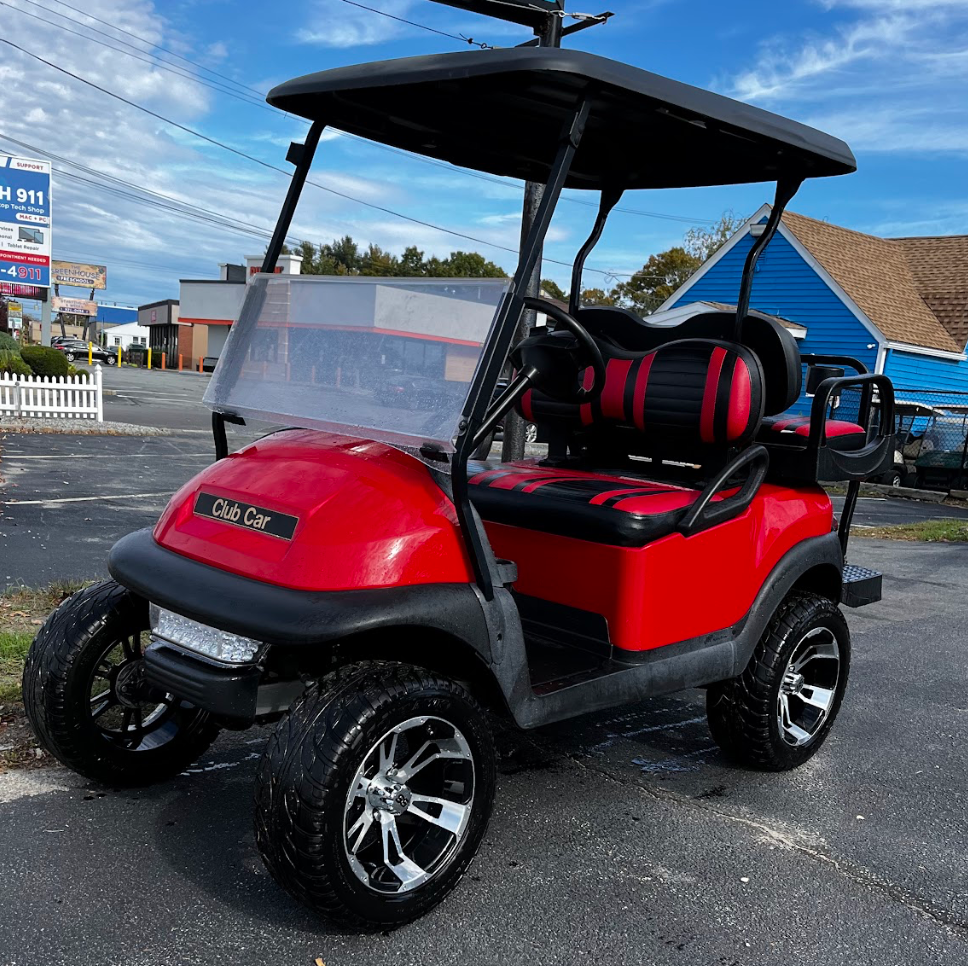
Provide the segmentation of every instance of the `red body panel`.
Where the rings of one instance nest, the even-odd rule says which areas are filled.
[[[290,430],[267,437],[208,467],[176,493],[153,532],[160,546],[209,565],[264,582],[304,590],[339,590],[472,581],[473,577],[452,504],[421,462],[387,445],[308,430]],[[727,628],[743,618],[771,570],[785,553],[802,540],[831,532],[832,506],[820,487],[789,488],[765,484],[742,516],[686,539],[676,533],[639,548],[625,548],[487,522],[486,528],[497,556],[516,561],[520,576],[514,587],[522,593],[606,616],[613,645],[635,651],[655,648]],[[291,541],[194,513],[195,498],[201,491],[299,518]]]
[[[675,533],[640,548],[622,548],[488,522],[485,526],[496,555],[516,561],[520,576],[514,588],[523,594],[604,615],[613,645],[632,651],[648,650],[717,631],[735,624],[745,616],[771,570],[785,553],[801,541],[832,531],[832,507],[828,495],[819,487],[789,488],[766,484],[760,490],[749,509],[739,517],[688,538]]]
[[[161,546],[214,567],[276,585],[305,590],[339,590],[472,581],[472,573],[450,499],[436,486],[427,468],[416,459],[384,444],[306,430],[291,430],[269,436],[208,467],[177,492],[154,529],[154,538]],[[197,492],[201,491],[297,517],[299,521],[291,541],[193,513]]]

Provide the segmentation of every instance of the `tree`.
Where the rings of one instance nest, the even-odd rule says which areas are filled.
[[[372,242],[361,255],[359,245],[348,235],[316,247],[309,241],[301,242],[297,251],[302,257],[301,272],[308,275],[355,275],[389,277],[485,277],[504,278],[508,275],[501,267],[477,253],[457,251],[443,259],[436,257],[425,259],[424,253],[415,246],[407,247],[400,258]]]
[[[370,244],[367,251],[359,261],[359,273],[364,276],[377,276],[386,277],[399,275],[399,260],[389,252],[385,252],[378,245]]]
[[[303,241],[299,245],[296,253],[302,258],[301,269],[302,274],[317,274],[316,270],[317,256],[315,247],[311,242]]]
[[[735,232],[744,222],[730,209],[724,212],[711,228],[694,227],[689,229],[685,234],[684,247],[688,253],[698,259],[701,264],[708,260]]]
[[[424,252],[420,250],[415,246],[409,246],[404,251],[399,261],[399,272],[402,277],[420,277],[425,273],[424,256]]]
[[[608,292],[601,288],[587,288],[582,291],[581,296],[581,306],[612,306],[616,305],[616,297],[614,289]]]
[[[627,281],[618,284],[610,295],[614,298],[616,303],[644,315],[652,313],[701,266],[701,260],[681,246],[676,246],[667,251],[650,257],[641,270]]]
[[[564,291],[554,280],[548,279],[542,279],[540,285],[540,290],[543,295],[556,300],[564,302],[568,302],[568,297]]]

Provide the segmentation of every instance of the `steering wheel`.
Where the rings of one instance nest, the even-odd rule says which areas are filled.
[[[525,307],[545,314],[571,333],[578,342],[579,353],[593,373],[593,380],[589,387],[582,386],[575,389],[567,389],[556,379],[553,385],[540,379],[540,374],[534,381],[537,387],[547,394],[563,402],[583,404],[590,402],[599,397],[604,389],[606,378],[606,365],[599,346],[585,328],[568,312],[550,300],[533,297],[524,297]]]

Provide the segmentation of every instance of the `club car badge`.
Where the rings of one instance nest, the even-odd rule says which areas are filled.
[[[198,492],[193,509],[195,514],[213,519],[246,529],[271,535],[288,541],[292,540],[298,521],[297,517],[204,492]]]

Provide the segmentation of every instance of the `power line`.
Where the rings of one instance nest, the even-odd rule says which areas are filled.
[[[210,144],[267,169],[291,178],[291,174],[283,169],[147,108],[43,58],[6,38],[0,37],[0,42],[61,73],[152,117]],[[307,179],[306,183],[338,197],[416,225],[517,255],[516,249],[419,219],[374,203],[368,202],[315,181]],[[610,278],[616,277],[611,272],[589,267],[584,270]],[[568,262],[546,257],[545,261],[571,269]],[[635,273],[640,276],[644,273]]]
[[[279,111],[266,105],[263,100],[256,100],[227,89],[223,86],[210,83],[205,79],[160,60],[146,60],[131,53],[78,32],[61,24],[46,20],[18,7],[12,7],[4,0],[0,0],[0,4],[39,21],[66,31],[117,52],[123,53],[151,66],[167,70],[178,76],[191,80],[219,93],[223,93],[279,117]],[[452,165],[376,142],[345,132],[340,132],[346,137],[399,155],[483,181],[510,188],[519,188],[517,184],[508,180],[461,168]],[[657,219],[693,225],[697,223],[711,223],[716,219],[706,219],[648,211],[622,206],[616,206],[613,211]],[[131,48],[140,53],[147,53],[111,36],[104,32],[52,10],[33,0],[21,0],[85,28]],[[561,200],[569,203],[597,209],[597,203],[564,195]],[[410,23],[409,21],[350,0],[342,0],[360,8]],[[457,39],[463,38],[425,26],[427,30]],[[200,69],[208,69],[188,58],[180,57],[186,62]],[[264,93],[254,88],[244,88],[263,98]],[[585,15],[569,15],[577,18]],[[53,0],[62,4],[63,0]],[[65,3],[71,9],[77,9]]]
[[[423,30],[483,49],[495,49],[490,45],[464,36],[451,33],[414,21],[407,19],[353,0],[341,0],[346,4],[374,13],[389,19],[415,27]]]
[[[177,53],[138,34],[134,33],[108,21],[101,19],[62,0],[54,0],[52,1],[101,24],[110,27],[116,31],[138,40],[149,46],[162,51],[176,58],[192,65],[232,84],[264,97],[264,93],[248,86],[224,74],[199,64]]]
[[[65,25],[42,17],[0,0],[0,4],[20,14],[134,59],[153,67],[192,81],[219,93],[225,94],[240,101],[277,115],[279,112],[257,99],[208,80],[188,71],[157,58],[151,59],[153,55],[141,50],[126,42],[110,36],[106,33],[52,10],[32,0],[20,0],[45,11],[130,48],[127,50],[73,29]],[[139,56],[145,53],[149,56]]]
[[[103,184],[88,180],[59,169],[60,175],[73,180],[84,181],[103,190],[120,194],[143,205],[169,210],[195,220],[262,238],[271,237],[272,229],[251,224],[229,215],[206,208],[193,202],[187,202],[175,197],[140,186],[115,176],[6,135],[2,135],[3,140],[29,151],[42,154],[54,160],[71,166],[113,184]],[[142,198],[120,190],[114,184],[152,197]],[[287,242],[298,244],[297,236],[287,236]]]

